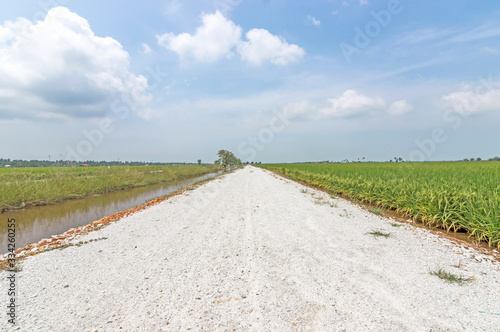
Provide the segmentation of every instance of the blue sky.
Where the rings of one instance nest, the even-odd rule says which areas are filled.
[[[244,161],[280,162],[359,159],[382,161],[397,157],[407,160],[453,160],[475,157],[487,158],[500,155],[498,126],[500,118],[500,23],[500,4],[496,1],[327,0],[323,1],[233,0],[177,1],[94,1],[48,0],[44,1],[0,2],[0,157],[15,159],[71,159],[78,160],[213,161],[219,148],[231,150]]]

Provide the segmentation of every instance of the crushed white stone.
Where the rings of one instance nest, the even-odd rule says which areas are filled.
[[[0,330],[43,331],[163,331],[169,330],[272,331],[300,330],[319,331],[500,331],[500,268],[498,263],[473,250],[452,245],[450,241],[409,225],[391,227],[391,220],[374,215],[342,199],[333,199],[326,194],[303,186],[261,169],[249,166],[125,218],[102,229],[74,239],[73,243],[95,239],[102,240],[40,254],[23,260],[22,271],[17,273],[17,325],[11,328],[4,313],[0,323]],[[439,268],[476,280],[463,285],[451,284],[428,273]],[[0,302],[4,308],[8,304],[6,272],[0,272]],[[366,233],[377,230],[391,233],[389,238],[375,237]]]

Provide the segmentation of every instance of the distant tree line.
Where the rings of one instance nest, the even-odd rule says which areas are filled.
[[[4,158],[0,158],[0,168],[11,167],[71,167],[94,166],[144,166],[148,165],[153,166],[178,165],[201,164],[201,159],[197,160],[197,163],[177,162],[152,162],[130,161],[95,161],[91,160],[83,161],[56,160],[52,161],[48,160],[25,160]],[[223,168],[243,164],[261,164],[261,162],[243,162],[232,153],[225,150],[220,150],[218,154],[220,158],[215,161],[215,164],[219,164]],[[296,163],[346,163],[365,162],[364,156],[361,161],[359,157],[357,161],[345,159],[341,161],[319,161],[295,162]],[[466,158],[459,161],[483,161],[483,159],[479,157],[475,158]],[[395,157],[394,160],[389,160],[389,162],[403,162],[404,159]],[[488,161],[500,161],[500,157],[495,157],[485,160]],[[365,161],[369,163],[374,161]]]
[[[194,164],[196,163],[176,162],[152,162],[130,161],[95,161],[91,160],[83,161],[53,160],[55,161],[43,160],[20,160],[16,159],[12,160],[8,158],[6,159],[0,157],[0,167],[66,167],[89,166],[145,166],[147,165],[152,166],[179,165]],[[195,164],[201,164],[201,160],[200,162]]]
[[[397,162],[410,162],[404,160],[400,157],[396,157],[387,161],[373,161],[365,160],[365,157],[355,160],[351,160],[345,159],[338,161],[332,161],[328,160],[322,161],[306,161],[282,162],[276,163],[279,164],[309,164],[330,163],[359,163],[363,162],[370,163],[374,163]],[[471,161],[483,161],[483,159],[481,158],[472,158],[468,159],[466,158],[462,160],[455,160],[449,161],[443,160],[443,162],[450,162]],[[484,160],[485,161],[500,161],[500,157],[495,157]],[[260,164],[260,162],[253,162],[250,164]],[[245,163],[248,164],[248,162]]]

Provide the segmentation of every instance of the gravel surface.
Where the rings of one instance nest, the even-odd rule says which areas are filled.
[[[242,331],[500,331],[500,264],[485,255],[455,244],[428,231],[404,224],[400,227],[391,226],[394,221],[370,213],[342,199],[333,199],[326,194],[277,176],[265,170],[249,166],[120,220],[102,229],[76,238],[73,242],[99,240],[77,246],[47,252],[25,259],[17,276],[17,325],[11,328],[4,313],[0,323],[0,330],[41,331],[139,331],[195,330]],[[461,285],[449,283],[428,272],[439,268],[475,280]],[[2,272],[0,303],[8,304],[6,272]],[[388,238],[369,235],[373,231],[391,233]]]

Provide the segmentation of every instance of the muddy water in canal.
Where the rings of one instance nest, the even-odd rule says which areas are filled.
[[[169,182],[99,195],[81,199],[70,200],[57,204],[34,207],[21,210],[8,211],[0,214],[0,235],[0,255],[7,253],[7,223],[8,219],[15,219],[15,240],[16,248],[21,248],[27,243],[34,243],[51,236],[63,233],[71,228],[82,226],[104,217],[144,203],[156,197],[165,195],[186,187],[196,182],[217,176],[221,172],[203,175],[199,177]]]

